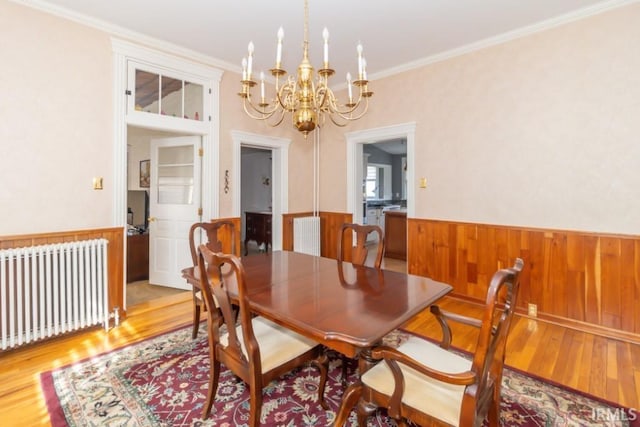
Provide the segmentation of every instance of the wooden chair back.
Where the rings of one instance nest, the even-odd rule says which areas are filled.
[[[311,363],[319,369],[320,373],[318,392],[318,398],[324,409],[328,408],[324,398],[324,391],[328,369],[328,358],[319,344],[292,331],[285,330],[280,326],[262,317],[253,315],[250,308],[244,268],[238,256],[231,254],[215,253],[204,244],[200,244],[198,251],[198,265],[201,281],[201,287],[209,318],[207,323],[210,351],[210,374],[207,401],[203,408],[203,418],[208,418],[217,392],[221,363],[247,384],[250,392],[250,411],[248,423],[251,427],[259,425],[262,403],[262,390],[271,381],[306,363]],[[235,295],[231,296],[229,290],[233,287]]]
[[[253,332],[252,317],[246,291],[244,269],[238,257],[232,254],[215,253],[209,249],[207,245],[201,244],[199,248],[199,265],[203,296],[209,315],[209,328],[210,346],[214,349],[216,360],[224,364],[238,376],[247,382],[251,382],[252,376],[261,372],[260,365],[260,353],[257,341]],[[225,286],[225,282],[233,283],[237,291],[237,312]],[[226,343],[220,341],[221,331],[223,324],[229,337]],[[236,325],[237,321],[241,324],[242,336],[238,335]],[[247,350],[247,355],[241,350],[244,345]]]
[[[477,374],[477,386],[472,395],[472,399],[464,399],[462,410],[462,414],[474,414],[474,418],[484,419],[491,405],[488,405],[484,408],[479,407],[478,403],[497,400],[499,406],[507,337],[515,311],[519,292],[519,275],[523,268],[523,263],[522,259],[517,259],[513,267],[499,270],[494,274],[490,283],[485,302],[485,307],[471,370]]]
[[[351,262],[355,265],[365,265],[368,254],[368,249],[366,244],[367,236],[371,233],[377,234],[376,256],[373,267],[380,268],[383,259],[385,243],[384,242],[384,234],[381,228],[376,225],[363,225],[352,223],[344,223],[341,227],[338,237],[338,250],[337,257],[338,261],[345,261],[348,255],[348,249],[351,249]],[[356,241],[355,245],[352,244],[353,240],[352,233],[356,234]]]
[[[190,227],[188,236],[189,246],[193,264],[193,276],[196,276],[196,272],[198,268],[198,254],[197,250],[200,243],[204,243],[207,247],[214,252],[222,252],[231,253],[239,255],[239,250],[236,243],[238,239],[235,225],[232,220],[224,219],[217,219],[210,222],[199,222],[195,223]],[[204,305],[198,285],[192,282],[193,318],[192,339],[196,338],[199,330],[201,306]]]
[[[438,306],[430,307],[443,329],[443,338],[439,349],[433,344],[421,338],[411,338],[396,349],[385,346],[374,348],[371,353],[373,358],[383,359],[386,366],[379,364],[362,375],[362,383],[352,385],[345,392],[342,405],[336,417],[336,426],[342,426],[357,400],[359,425],[364,425],[367,416],[373,413],[377,407],[385,407],[390,416],[402,422],[409,419],[420,425],[429,425],[442,423],[463,426],[480,426],[488,415],[489,426],[498,426],[501,386],[507,335],[516,306],[519,287],[519,277],[524,265],[522,259],[516,259],[513,267],[498,270],[493,276],[488,289],[482,320],[440,310]],[[471,361],[449,351],[452,335],[449,324],[450,320],[479,328],[477,345]],[[411,406],[405,402],[420,402],[424,399],[415,397],[440,391],[440,405]],[[467,370],[441,371],[430,364],[435,360],[441,366],[466,366]],[[459,420],[451,420],[451,408],[444,402],[452,398],[451,405],[459,412]],[[404,376],[416,371],[419,375],[411,379]],[[442,409],[446,407],[449,411],[446,416]]]
[[[211,251],[229,253],[239,255],[239,248],[236,247],[237,233],[235,225],[232,220],[222,219],[217,219],[210,222],[199,222],[195,223],[190,227],[189,234],[189,247],[194,267],[198,266],[198,255],[197,251],[199,244],[204,243]],[[198,236],[197,232],[202,232],[202,235]],[[207,240],[198,240],[204,238],[205,235]]]

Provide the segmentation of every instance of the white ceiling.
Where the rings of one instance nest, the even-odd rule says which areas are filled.
[[[329,60],[336,72],[335,83],[344,82],[347,71],[355,75],[357,66],[356,45],[360,41],[363,45],[370,80],[428,62],[437,58],[480,47],[625,4],[634,0],[447,0],[309,0],[309,28],[310,60],[317,69],[322,59],[322,29],[326,26],[330,33]],[[304,9],[302,0],[64,0],[13,0],[16,2],[65,16],[118,34],[141,35],[185,48],[198,54],[213,58],[211,62],[223,68],[238,71],[242,57],[246,55],[248,41],[255,43],[254,70],[268,70],[274,66],[276,49],[276,33],[279,26],[284,27],[283,66],[292,73],[301,59]]]

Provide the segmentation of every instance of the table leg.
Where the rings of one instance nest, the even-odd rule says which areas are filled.
[[[376,359],[372,357],[371,351],[370,347],[362,351],[359,356],[358,361],[358,375],[359,377],[378,363],[380,359]]]

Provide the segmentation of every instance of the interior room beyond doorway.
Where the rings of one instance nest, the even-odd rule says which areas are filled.
[[[127,307],[141,302],[186,291],[160,286],[149,282],[149,236],[148,232],[149,200],[148,161],[150,160],[150,141],[154,139],[174,137],[187,135],[179,133],[156,130],[132,126],[127,126],[127,236],[126,285],[126,301]]]

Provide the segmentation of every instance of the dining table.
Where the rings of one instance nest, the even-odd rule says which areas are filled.
[[[329,258],[288,251],[274,251],[241,258],[245,274],[245,282],[251,311],[291,330],[295,331],[351,358],[359,358],[359,369],[362,373],[373,361],[369,356],[370,349],[381,342],[382,338],[437,301],[452,290],[452,286],[426,277],[395,271],[355,265]],[[183,270],[183,277],[194,286],[200,288],[199,271],[191,267]],[[227,280],[225,285],[232,298],[238,293],[234,280]]]

